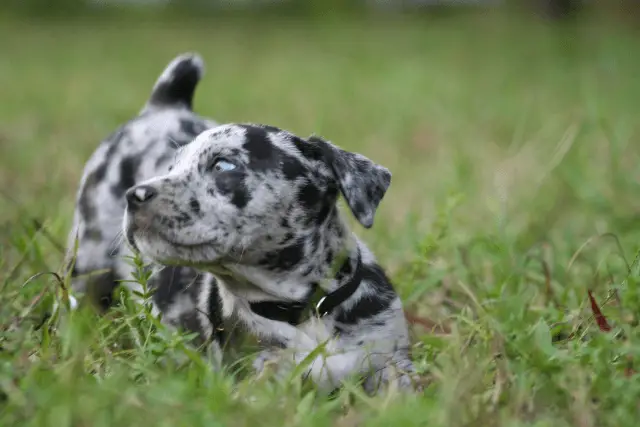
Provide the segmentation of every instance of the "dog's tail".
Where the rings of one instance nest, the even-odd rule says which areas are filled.
[[[143,111],[156,107],[183,107],[192,110],[192,104],[195,88],[205,72],[204,62],[200,56],[196,53],[184,53],[173,59],[164,70],[154,85],[151,95],[144,108]]]

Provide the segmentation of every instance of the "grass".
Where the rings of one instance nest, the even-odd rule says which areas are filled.
[[[632,369],[640,363],[638,241],[640,154],[638,143],[640,41],[636,32],[614,22],[584,22],[561,26],[487,15],[476,17],[299,22],[216,20],[203,21],[3,22],[0,28],[0,183],[0,426],[223,426],[390,426],[635,426],[640,415],[640,382]],[[386,165],[394,175],[372,231],[357,230],[388,269],[411,314],[436,326],[427,329],[417,319],[412,326],[415,364],[430,383],[423,395],[365,397],[351,384],[333,400],[320,397],[295,379],[282,383],[242,375],[243,359],[216,373],[184,343],[186,338],[162,329],[131,301],[105,319],[83,311],[40,322],[61,292],[54,275],[38,273],[59,271],[76,189],[84,163],[101,139],[140,109],[162,67],[178,52],[198,50],[207,62],[207,74],[196,93],[196,110],[220,121],[254,121],[277,125],[305,135],[317,133]],[[587,294],[590,289],[612,330],[598,329]]]

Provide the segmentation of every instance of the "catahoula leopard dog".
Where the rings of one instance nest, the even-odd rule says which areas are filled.
[[[223,318],[238,320],[266,346],[254,365],[259,372],[267,361],[276,360],[284,371],[304,361],[303,372],[322,390],[332,391],[350,376],[364,378],[365,389],[374,393],[380,384],[394,383],[403,389],[413,389],[414,367],[409,355],[409,335],[401,301],[384,271],[366,245],[350,230],[337,205],[340,194],[361,226],[372,228],[375,213],[391,181],[391,172],[364,156],[347,151],[319,137],[302,138],[273,126],[242,124],[227,124],[203,131],[192,141],[179,149],[169,170],[149,179],[139,181],[125,192],[126,210],[123,220],[123,231],[130,248],[156,263],[174,268],[190,268],[203,273],[196,301],[211,301],[211,293],[219,296]]]

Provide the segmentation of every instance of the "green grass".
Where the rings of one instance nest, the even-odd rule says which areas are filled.
[[[0,349],[0,426],[271,426],[636,426],[640,411],[640,380],[627,372],[639,361],[640,269],[635,260],[639,247],[640,105],[640,40],[637,33],[614,22],[583,23],[562,27],[485,15],[477,17],[312,22],[222,21],[39,23],[3,21],[0,30]],[[357,230],[388,269],[410,311],[438,325],[434,331],[413,324],[415,362],[429,384],[423,395],[403,397],[393,393],[368,399],[351,385],[331,401],[296,381],[257,380],[238,371],[244,360],[216,373],[184,344],[184,338],[160,328],[131,302],[106,319],[81,311],[38,328],[42,315],[61,294],[53,276],[33,274],[60,270],[62,255],[55,243],[63,244],[70,223],[76,187],[85,161],[103,137],[141,108],[161,68],[178,52],[198,50],[207,62],[207,73],[194,100],[198,112],[222,121],[266,122],[306,135],[317,133],[348,149],[358,151],[390,168],[394,178],[371,231]],[[586,291],[592,290],[612,328],[608,334],[597,329]]]

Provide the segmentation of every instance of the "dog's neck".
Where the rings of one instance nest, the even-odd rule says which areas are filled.
[[[304,255],[301,261],[290,268],[275,267],[262,265],[258,262],[232,262],[219,266],[213,266],[207,269],[221,280],[230,292],[249,301],[268,301],[303,302],[307,300],[318,286],[325,292],[330,293],[350,282],[359,261],[359,240],[350,230],[336,209],[323,224],[300,234],[296,244],[304,243]],[[290,248],[285,246],[282,250]]]

